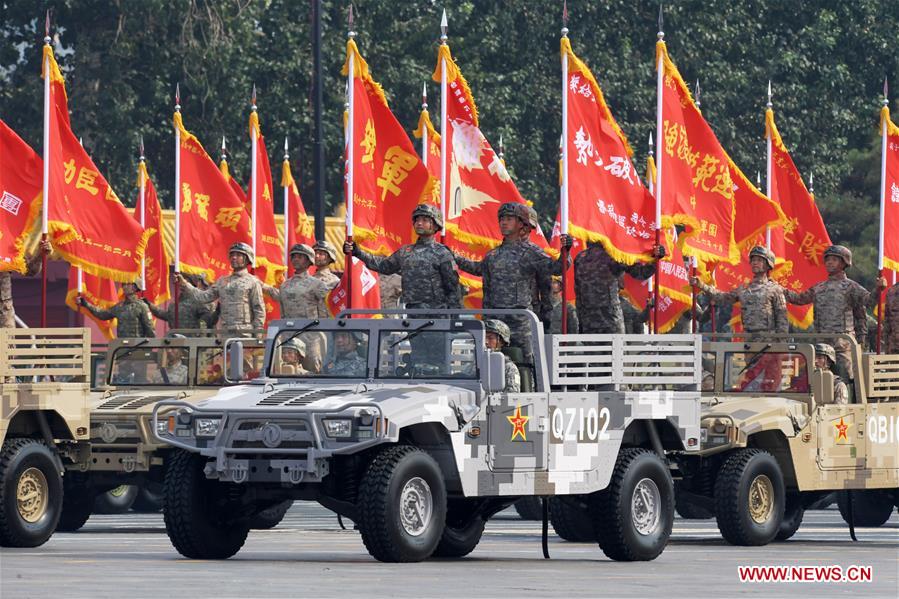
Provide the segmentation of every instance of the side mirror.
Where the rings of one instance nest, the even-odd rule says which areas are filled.
[[[226,381],[230,383],[238,383],[244,378],[243,365],[243,345],[241,341],[230,341],[225,344],[225,353],[227,357],[227,372]]]
[[[488,393],[495,393],[502,392],[505,388],[506,384],[505,377],[505,362],[506,358],[501,352],[487,351],[487,377],[485,383],[485,388]]]

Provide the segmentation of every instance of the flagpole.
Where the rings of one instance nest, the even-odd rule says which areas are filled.
[[[180,238],[181,189],[181,163],[180,156],[181,134],[181,126],[175,126],[175,182],[174,191],[175,203],[174,207],[175,211],[175,228],[174,243],[175,255],[174,274],[180,274],[180,250],[181,242]],[[179,325],[180,283],[175,285],[174,294],[174,301],[175,305],[174,314],[174,323],[173,328],[177,329]],[[175,101],[175,113],[180,115],[181,106],[180,103],[180,84],[176,82]]]
[[[50,60],[48,55],[44,60],[44,98],[43,131],[43,168],[41,241],[45,242],[48,238],[48,219],[50,195],[49,188],[50,142],[50,101],[51,85]],[[47,294],[48,286],[47,263],[47,253],[42,251],[41,261],[42,269],[40,327],[47,327]],[[51,40],[49,33],[49,11],[46,12],[44,47],[49,47]]]
[[[348,94],[347,143],[347,179],[346,202],[346,240],[353,242],[354,174],[354,90],[355,68],[354,53],[350,52],[348,56],[348,78],[347,82]],[[352,254],[346,254],[344,267],[347,284],[347,308],[352,310],[353,288]],[[353,29],[353,11],[352,4],[350,4],[348,18],[349,29],[348,34],[348,40],[354,40],[356,33]]]
[[[697,288],[691,285],[691,333],[695,334],[698,330],[697,315],[697,303],[698,293]],[[701,107],[701,90],[698,78],[695,84],[695,104],[698,111]],[[695,256],[690,256],[691,270],[691,276],[695,278],[697,275],[697,260]],[[676,228],[672,226],[673,239],[676,239],[677,235]]]
[[[257,164],[258,132],[258,119],[255,128],[251,128],[251,201],[251,246],[253,250],[253,258],[251,267],[255,268],[256,264],[257,240],[257,178]],[[255,115],[257,111],[256,98],[256,88],[254,83],[253,85],[251,104],[251,113]]]
[[[441,139],[441,162],[440,177],[441,204],[440,208],[443,216],[444,223],[446,223],[448,215],[447,167],[447,112],[447,67],[445,58],[441,57],[441,81],[440,85],[441,101],[440,131]],[[447,14],[444,7],[442,15],[440,28],[441,32],[440,40],[441,46],[446,46],[448,38],[447,34],[448,26]],[[442,234],[445,242],[446,234],[445,227]]]
[[[422,163],[427,169],[428,151],[429,139],[428,137],[429,133],[428,128],[423,122],[422,127],[421,136],[422,140],[421,145],[421,157]],[[422,105],[421,103],[422,113],[426,113],[428,109],[427,98],[427,91],[426,82],[424,82],[422,90]]]
[[[770,131],[766,131],[766,144],[767,148],[766,171],[766,194],[770,200],[775,200],[772,197],[772,140]],[[771,110],[773,109],[771,83],[769,79],[768,85],[766,109]],[[766,226],[766,248],[771,250],[771,230],[770,226]]]
[[[560,197],[560,235],[563,236],[568,234],[569,226],[569,217],[568,194],[569,187],[568,150],[568,72],[569,68],[568,53],[563,53],[562,58],[562,182]],[[562,268],[562,294],[561,317],[561,334],[567,334],[568,295],[567,290],[569,249],[565,244],[563,238],[560,237]],[[567,1],[563,5],[563,26],[561,30],[561,37],[565,40],[569,31],[567,27],[568,18],[567,7]]]
[[[652,196],[655,197],[655,180],[651,177],[652,173],[647,172],[648,186],[649,191]],[[654,151],[653,150],[654,145],[652,133],[650,131],[648,142],[648,157],[653,158]],[[649,318],[649,322],[647,323],[650,335],[655,332],[653,318]],[[654,275],[650,277],[649,284],[649,289],[655,289],[655,282],[658,276]],[[653,305],[653,314],[654,312],[654,303]],[[655,272],[659,272],[657,268]]]
[[[885,214],[886,187],[887,142],[888,138],[887,117],[889,107],[888,92],[888,84],[885,77],[884,83],[881,120],[882,138],[881,183],[878,252],[878,277],[885,277],[883,265],[884,259],[884,236]],[[883,290],[878,284],[878,310],[876,344],[876,353],[881,354],[883,319]]]
[[[663,161],[662,143],[663,138],[662,116],[663,104],[664,67],[663,57],[659,52],[657,63],[657,115],[656,124],[657,128],[656,139],[656,152],[657,156],[655,189],[656,207],[656,224],[655,236],[656,248],[661,244],[661,206]],[[656,260],[656,271],[653,286],[654,303],[653,308],[653,332],[658,331],[660,261]],[[660,28],[657,34],[658,42],[664,43],[663,18],[662,7],[660,3],[658,23]]]
[[[288,238],[290,229],[289,224],[290,213],[289,208],[289,184],[286,180],[283,189],[284,211],[284,256],[285,266],[290,276],[290,266],[289,253],[290,251]],[[285,136],[284,145],[284,165],[281,170],[289,168],[288,138]]]
[[[145,167],[144,145],[142,136],[140,137],[139,180],[139,206],[140,216],[139,221],[142,228],[146,229],[145,218],[146,214],[145,197],[146,192]],[[146,258],[144,255],[141,260],[141,278],[144,288],[146,285]]]

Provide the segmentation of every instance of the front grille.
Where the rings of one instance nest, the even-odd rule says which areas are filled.
[[[292,449],[301,449],[314,447],[314,437],[306,421],[246,421],[239,424],[232,435],[231,444],[233,448],[244,448],[261,449],[265,448]],[[272,444],[272,437],[266,434],[273,428],[277,430],[277,442]]]
[[[118,444],[123,443],[135,443],[140,442],[141,438],[139,427],[136,421],[122,421],[118,422],[109,422],[94,424],[90,430],[92,444],[100,445],[114,443]]]

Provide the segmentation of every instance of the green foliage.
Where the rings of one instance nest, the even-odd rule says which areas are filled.
[[[0,116],[39,151],[41,136],[40,52],[44,9],[51,6],[57,53],[67,79],[73,127],[124,201],[133,202],[138,136],[145,138],[149,168],[165,204],[172,205],[173,157],[172,111],[175,82],[181,82],[183,120],[217,160],[222,134],[228,137],[232,171],[245,183],[249,171],[247,123],[251,87],[257,84],[260,118],[277,179],[284,135],[291,138],[291,157],[308,209],[312,210],[312,92],[311,4],[294,0],[62,0],[43,2],[12,0],[0,4]],[[816,194],[834,241],[845,242],[857,251],[861,279],[871,281],[877,234],[879,167],[878,114],[883,78],[899,75],[895,36],[898,26],[894,0],[800,0],[791,4],[769,0],[683,0],[665,5],[665,28],[670,54],[689,83],[701,79],[703,112],[724,145],[748,175],[765,170],[764,110],[767,81],[771,79],[779,128],[804,178],[814,171]],[[558,49],[562,2],[543,0],[453,0],[447,3],[450,46],[474,92],[484,133],[495,145],[503,134],[507,163],[523,194],[533,200],[547,224],[554,216],[558,199],[556,164],[560,129],[560,70]],[[645,159],[647,137],[655,126],[655,75],[653,62],[658,4],[655,0],[570,1],[572,47],[592,69],[625,133],[630,136],[637,166]],[[411,131],[417,121],[422,81],[427,81],[433,119],[438,121],[439,89],[430,79],[436,57],[442,4],[427,0],[361,0],[355,4],[357,41],[401,122]],[[340,75],[346,37],[346,3],[325,2],[323,19],[326,173],[326,198],[329,212],[342,201],[342,118],[345,82]]]

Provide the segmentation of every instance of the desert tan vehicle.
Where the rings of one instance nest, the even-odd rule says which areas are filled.
[[[90,415],[90,453],[88,459],[70,466],[65,481],[65,501],[57,529],[61,531],[74,531],[82,527],[92,513],[114,513],[126,511],[133,506],[140,511],[153,511],[162,508],[158,491],[163,477],[166,446],[158,442],[149,429],[152,411],[158,401],[172,399],[194,403],[212,396],[224,386],[242,383],[258,376],[262,363],[264,348],[262,342],[249,338],[231,338],[225,333],[183,331],[189,334],[155,339],[119,339],[110,343],[102,368],[96,368]],[[227,360],[230,349],[239,341],[244,361],[241,380],[228,380]]]
[[[692,516],[715,516],[723,538],[735,545],[763,545],[775,539],[786,540],[798,530],[807,507],[828,493],[839,491],[841,510],[849,525],[880,525],[889,518],[899,499],[899,355],[863,354],[860,347],[849,338],[854,379],[848,380],[849,404],[834,404],[834,373],[814,367],[815,352],[812,335],[795,335],[791,340],[784,336],[771,336],[769,341],[711,341],[703,344],[705,376],[702,407],[702,449],[697,456],[680,461],[684,479],[678,483],[677,503]]]
[[[67,467],[86,463],[89,451],[90,361],[90,331],[83,328],[36,328],[32,329],[0,329],[0,459],[0,547],[36,547],[47,541],[56,528],[63,506],[63,475]]]

